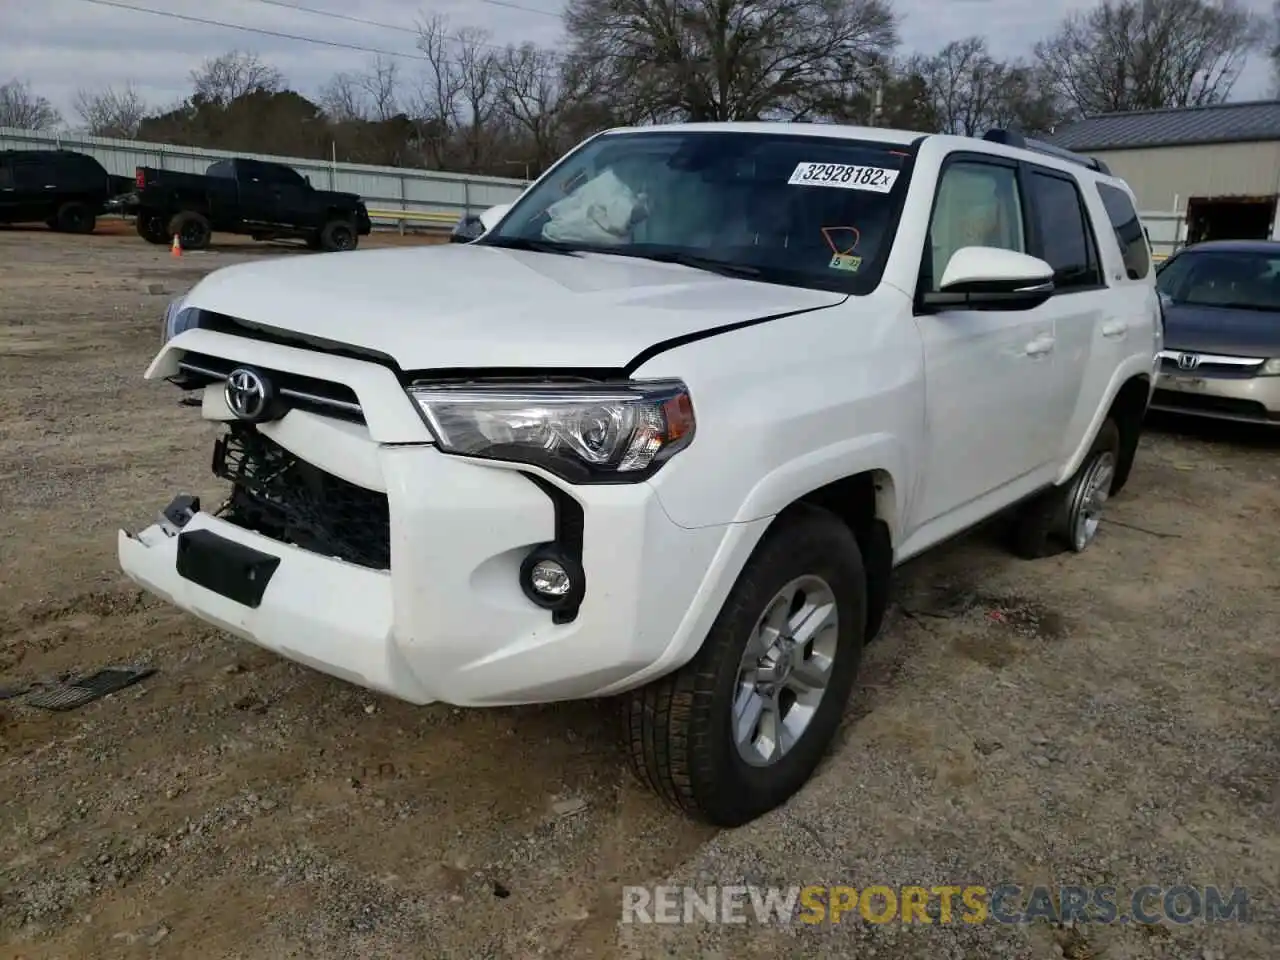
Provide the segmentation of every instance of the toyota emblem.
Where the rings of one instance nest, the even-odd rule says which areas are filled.
[[[1182,353],[1178,355],[1177,364],[1180,370],[1188,371],[1196,369],[1202,360],[1199,355],[1192,353]]]
[[[269,381],[257,371],[246,367],[241,367],[233,370],[228,376],[224,386],[224,397],[228,407],[237,418],[250,422],[259,422],[269,419],[272,412],[273,393]]]

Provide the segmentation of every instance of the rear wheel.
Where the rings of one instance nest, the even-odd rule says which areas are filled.
[[[866,580],[858,544],[850,530],[834,514],[806,506],[780,518],[744,568],[697,655],[686,666],[628,695],[625,712],[631,765],[640,779],[668,802],[700,820],[722,826],[739,826],[782,804],[807,782],[834,737],[860,664],[866,616]]]
[[[96,223],[96,217],[92,211],[86,204],[74,201],[63,204],[58,210],[54,219],[55,229],[61,232],[77,234],[88,234],[94,230]]]
[[[335,220],[326,223],[320,232],[319,240],[321,249],[331,252],[336,252],[356,249],[358,242],[358,234],[353,223],[343,220]]]
[[[135,228],[139,236],[149,243],[163,245],[170,242],[172,235],[167,233],[165,219],[159,214],[148,211],[140,211],[137,216],[135,222]]]
[[[209,244],[212,232],[208,220],[196,211],[184,211],[173,215],[167,226],[168,236],[178,235],[183,250],[198,250],[206,248]]]
[[[1115,481],[1121,454],[1121,435],[1115,422],[1109,418],[1103,424],[1082,464],[1070,480],[1038,497],[1021,509],[1015,519],[1013,547],[1016,553],[1027,560],[1053,555],[1067,549],[1080,553],[1093,542],[1100,527],[1103,512]]]

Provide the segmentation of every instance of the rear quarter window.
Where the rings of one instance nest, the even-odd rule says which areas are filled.
[[[1127,277],[1131,280],[1143,280],[1149,275],[1151,267],[1150,249],[1139,217],[1128,195],[1117,187],[1098,182],[1097,189],[1121,250]]]

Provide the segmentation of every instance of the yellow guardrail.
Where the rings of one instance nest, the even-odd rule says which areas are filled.
[[[368,215],[372,221],[396,221],[402,234],[407,225],[417,225],[439,229],[452,229],[461,217],[459,213],[389,209],[368,209]]]

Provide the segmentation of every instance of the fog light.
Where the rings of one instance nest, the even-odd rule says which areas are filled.
[[[540,561],[533,566],[530,573],[530,587],[541,596],[558,599],[568,594],[572,585],[572,581],[567,571],[556,560],[546,559]]]
[[[520,572],[521,587],[528,598],[543,608],[559,611],[575,607],[581,602],[585,586],[585,576],[580,564],[566,553],[557,544],[547,543],[534,548],[523,561]]]

